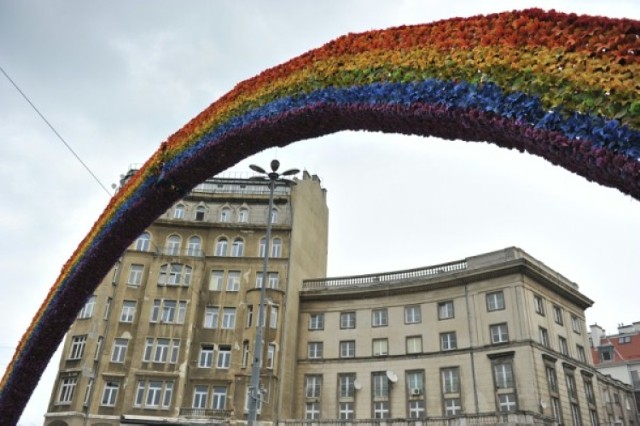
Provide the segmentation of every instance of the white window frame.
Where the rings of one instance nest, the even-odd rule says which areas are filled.
[[[423,353],[423,346],[422,335],[416,336],[406,336],[406,353],[410,354]]]
[[[227,256],[228,248],[228,239],[223,237],[217,240],[215,250],[215,256],[222,257],[223,257]]]
[[[203,324],[203,328],[210,329],[214,329],[218,327],[219,316],[220,314],[220,310],[219,306],[205,306],[205,312]]]
[[[129,269],[129,273],[127,281],[127,285],[134,287],[138,287],[141,285],[144,273],[144,265],[140,264],[131,264]]]
[[[83,307],[78,314],[77,318],[80,319],[87,319],[92,317],[95,309],[96,301],[97,298],[96,295],[93,295],[88,298]]]
[[[445,351],[457,349],[457,336],[455,331],[450,332],[446,332],[440,333],[440,347],[442,351]]]
[[[120,318],[120,322],[127,323],[132,323],[134,322],[137,305],[137,301],[128,300],[124,300],[123,303]]]
[[[226,386],[214,386],[212,390],[212,401],[211,410],[222,410],[226,409],[226,405],[228,390]]]
[[[202,255],[201,246],[202,248],[202,239],[198,236],[191,236],[188,241],[187,244],[187,251],[186,255],[188,256],[197,257],[201,257]]]
[[[310,359],[322,359],[323,357],[323,342],[308,342],[308,351],[307,351],[309,360]]]
[[[212,368],[213,364],[213,358],[215,350],[213,344],[203,344],[201,346],[198,358],[198,368]]]
[[[69,360],[77,360],[82,358],[86,345],[87,339],[87,335],[81,335],[79,336],[73,336],[72,341],[69,352],[68,357]]]
[[[372,354],[374,357],[385,356],[389,355],[389,347],[387,338],[376,338],[372,340]]]
[[[340,341],[339,346],[340,354],[340,358],[354,358],[355,356],[355,341],[353,340],[348,340],[346,341]]]
[[[224,279],[224,270],[211,270],[210,275],[209,287],[209,291],[222,291],[223,287]]]
[[[343,329],[355,329],[356,327],[356,313],[352,311],[350,312],[341,312],[340,315],[340,328]]]
[[[221,326],[222,329],[234,329],[236,325],[236,307],[224,307],[222,311],[223,311],[222,321]]]
[[[383,327],[388,326],[388,313],[387,308],[372,309],[372,327]]]
[[[197,409],[206,409],[208,400],[208,386],[202,385],[195,385],[194,388],[192,402],[192,408]]]
[[[68,376],[60,378],[58,393],[56,403],[62,405],[71,404],[75,392],[75,388],[77,384],[77,376]]]
[[[309,325],[308,329],[311,330],[323,330],[324,328],[324,313],[313,313],[309,315]]]
[[[443,394],[453,394],[460,393],[460,382],[459,367],[447,367],[441,369],[442,389]]]
[[[125,363],[127,349],[128,347],[129,339],[118,338],[114,339],[111,357],[111,363]]]
[[[232,354],[230,346],[218,346],[218,352],[216,364],[216,368],[221,369],[229,369],[231,364],[231,354]]]
[[[452,299],[447,301],[443,301],[438,303],[438,320],[442,320],[454,318],[455,315],[454,302]]]
[[[508,327],[507,323],[496,324],[490,325],[490,334],[491,344],[496,344],[509,342],[509,338]]]
[[[235,238],[232,243],[231,248],[231,257],[242,257],[244,254],[244,242],[245,241],[240,238]]]
[[[491,312],[492,311],[502,310],[506,307],[504,293],[501,289],[500,291],[495,291],[487,293],[486,295],[487,311]]]
[[[120,387],[120,383],[111,381],[107,381],[104,386],[100,406],[114,407],[116,405],[118,393]]]
[[[135,246],[135,250],[138,251],[149,251],[150,245],[151,236],[148,232],[144,232],[136,239]]]
[[[241,272],[239,271],[229,271],[227,275],[227,280],[226,291],[231,292],[237,292],[240,290]]]
[[[305,398],[320,398],[322,391],[322,375],[313,374],[315,375],[305,375]]]

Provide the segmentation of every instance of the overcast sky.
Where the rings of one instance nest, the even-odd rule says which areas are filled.
[[[0,1],[0,64],[108,188],[134,163],[143,163],[163,140],[240,81],[347,33],[534,6],[562,11],[640,19],[640,4],[637,0],[513,1],[354,1],[134,1],[16,1]],[[638,321],[640,203],[614,190],[600,187],[537,158],[484,144],[357,132],[345,132],[265,152],[232,168],[244,172],[250,162],[265,165],[276,156],[286,168],[297,167],[319,175],[327,191],[330,214],[329,276],[361,274],[431,265],[516,245],[580,285],[581,291],[596,302],[587,312],[587,323],[597,323],[614,333],[618,324]],[[0,234],[0,270],[3,274],[0,312],[0,366],[3,371],[15,347],[63,265],[108,202],[108,196],[48,128],[4,76],[0,75]],[[41,425],[60,357],[56,354],[22,418],[21,425]]]

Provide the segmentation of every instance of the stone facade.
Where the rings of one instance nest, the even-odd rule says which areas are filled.
[[[47,425],[100,425],[165,423],[169,421],[199,422],[246,418],[247,396],[258,316],[269,193],[267,182],[244,179],[214,178],[201,184],[159,218],[126,252],[86,305],[69,331],[63,346],[58,375],[45,419]],[[291,414],[292,381],[295,370],[295,345],[299,287],[305,278],[326,276],[328,211],[325,192],[317,177],[304,172],[294,185],[278,183],[275,192],[267,292],[264,351],[261,378],[264,401],[259,418],[268,421]]]

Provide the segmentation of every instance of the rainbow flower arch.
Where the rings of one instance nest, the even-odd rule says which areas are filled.
[[[346,35],[241,83],[166,140],[131,180],[117,193],[66,264],[23,337],[0,385],[0,416],[7,424],[16,423],[51,356],[82,306],[120,255],[150,223],[197,184],[261,150],[343,130],[367,130],[490,142],[502,147],[529,152],[593,181],[640,199],[640,21],[586,16],[533,9],[466,18],[457,18],[426,24]]]

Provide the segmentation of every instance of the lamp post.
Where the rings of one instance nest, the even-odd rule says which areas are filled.
[[[260,301],[254,348],[254,355],[252,367],[251,381],[249,387],[248,416],[248,422],[249,426],[253,426],[257,419],[257,408],[261,397],[260,392],[260,374],[263,355],[264,337],[264,330],[265,326],[264,322],[267,280],[272,222],[272,215],[274,200],[274,192],[276,181],[281,180],[281,176],[291,176],[300,172],[296,169],[292,169],[279,173],[277,172],[280,165],[279,161],[274,159],[270,162],[271,172],[267,172],[262,168],[256,165],[249,165],[250,168],[261,175],[253,177],[252,179],[268,180],[269,184],[269,203],[267,219],[267,225],[264,256],[263,260],[262,283],[260,291]]]

